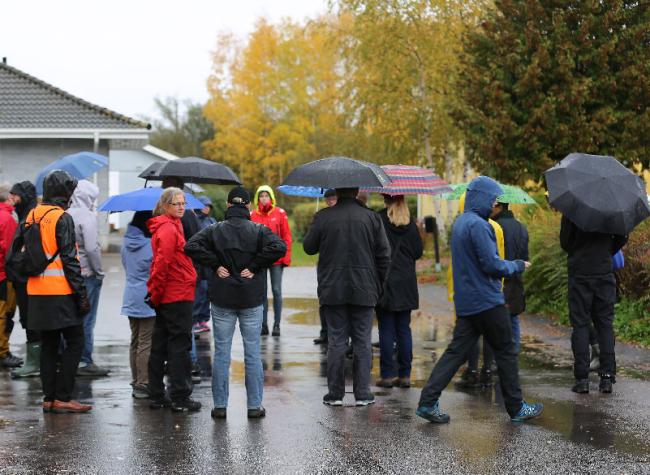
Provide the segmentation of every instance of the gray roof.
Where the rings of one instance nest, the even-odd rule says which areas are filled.
[[[117,113],[90,103],[68,93],[0,61],[0,129],[150,129],[151,125]]]

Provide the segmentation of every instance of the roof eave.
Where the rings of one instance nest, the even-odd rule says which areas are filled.
[[[97,140],[106,139],[129,139],[148,140],[151,131],[145,128],[139,129],[78,129],[74,128],[68,129],[56,129],[50,128],[36,129],[28,128],[24,129],[14,128],[0,128],[0,139],[50,139],[48,138],[89,139]]]

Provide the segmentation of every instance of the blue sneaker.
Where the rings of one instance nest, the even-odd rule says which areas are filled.
[[[437,423],[449,423],[450,419],[449,415],[440,411],[439,406],[439,402],[437,401],[432,407],[420,406],[416,411],[416,415],[425,419],[430,422]]]
[[[510,418],[512,422],[522,422],[530,419],[535,418],[541,415],[543,411],[543,404],[539,403],[529,404],[523,401],[520,411],[514,416]]]

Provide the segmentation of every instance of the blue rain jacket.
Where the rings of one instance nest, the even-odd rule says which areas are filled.
[[[131,225],[128,225],[121,251],[122,264],[125,270],[126,277],[121,314],[128,317],[147,318],[155,316],[155,311],[144,302],[147,292],[147,281],[149,278],[152,259],[152,255],[151,239],[146,237],[141,229]]]

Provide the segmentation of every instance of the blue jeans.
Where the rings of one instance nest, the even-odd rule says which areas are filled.
[[[238,319],[244,346],[245,372],[245,381],[247,392],[247,407],[252,410],[261,407],[263,394],[264,376],[260,348],[260,336],[262,320],[263,305],[245,309],[227,309],[212,305],[211,310],[213,322],[213,331],[215,351],[212,372],[212,388],[214,407],[219,408],[226,408],[228,404],[229,390],[229,375],[232,341],[236,323]]]
[[[412,336],[410,326],[411,313],[409,310],[405,311],[395,312],[377,309],[377,313],[379,333],[380,351],[380,374],[383,379],[392,378],[398,376],[404,378],[410,377],[413,356],[412,351]],[[397,344],[397,365],[395,364],[394,355],[394,348]]]
[[[519,316],[510,314],[511,320],[513,339],[515,346],[516,352],[519,353],[520,349],[520,327]]]
[[[271,284],[273,299],[274,325],[279,325],[281,319],[282,305],[282,278],[284,265],[274,265],[268,269],[268,274],[270,274]],[[267,327],[268,302],[267,291],[268,282],[266,276],[267,272],[266,270],[264,279],[265,283],[265,298],[263,306],[263,325]]]
[[[96,321],[99,300],[102,284],[102,280],[95,277],[83,277],[88,299],[91,309],[89,313],[84,318],[83,326],[84,328],[84,345],[81,360],[82,363],[90,364],[93,363],[92,355],[94,340],[94,329]]]
[[[209,321],[210,317],[210,310],[209,289],[208,280],[202,279],[197,282],[193,311],[193,323],[201,323]]]

